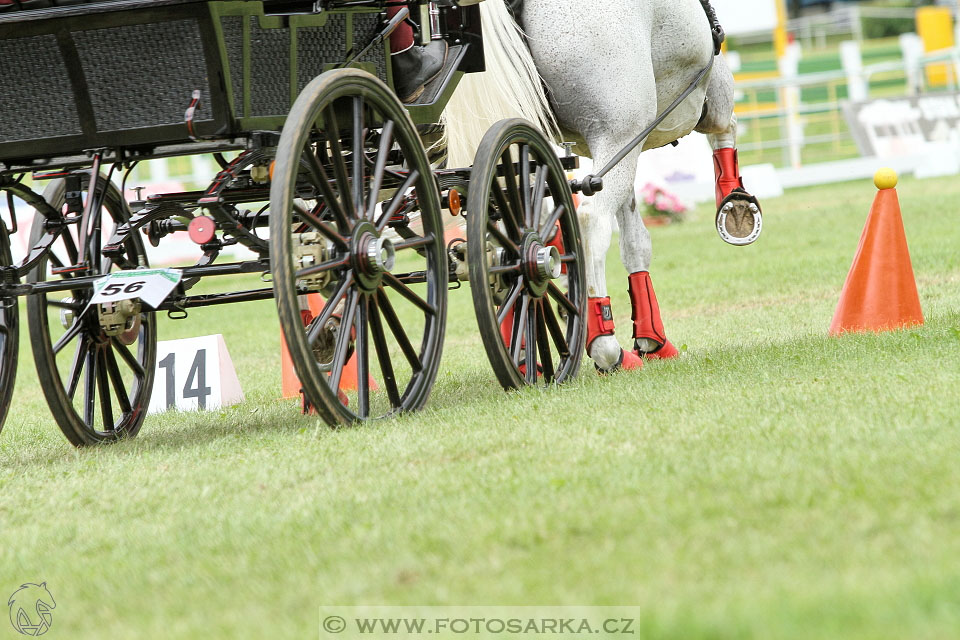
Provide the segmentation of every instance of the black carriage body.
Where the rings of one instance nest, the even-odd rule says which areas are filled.
[[[257,130],[279,131],[296,97],[307,83],[323,72],[343,65],[353,49],[362,50],[382,27],[381,3],[271,15],[260,1],[209,2],[193,0],[110,0],[99,3],[0,13],[0,58],[4,66],[0,88],[0,161],[7,169],[71,164],[71,157],[81,162],[95,149],[107,149],[107,159],[185,154],[202,151],[192,140],[185,115],[197,91],[200,97],[191,120],[195,139],[217,141],[223,146],[244,146],[240,139]],[[482,49],[477,46],[479,15],[466,10],[457,12],[472,19],[446,22],[460,28],[461,42],[456,42],[457,63],[466,71],[482,69]],[[393,86],[388,42],[377,43],[352,63]],[[410,107],[416,121],[435,121],[461,75],[459,70],[431,104]]]

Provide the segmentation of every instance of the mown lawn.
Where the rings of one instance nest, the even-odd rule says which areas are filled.
[[[248,398],[244,404],[222,411],[150,418],[138,439],[113,446],[75,451],[58,432],[39,391],[25,338],[15,403],[0,439],[0,598],[24,582],[46,582],[57,601],[50,638],[316,638],[320,604],[630,605],[638,607],[643,638],[949,638],[960,629],[960,215],[960,181],[903,181],[899,191],[928,325],[891,334],[828,338],[825,334],[875,189],[867,182],[796,191],[766,204],[766,235],[751,249],[727,248],[716,236],[707,207],[686,224],[654,230],[656,283],[670,336],[685,352],[677,362],[651,364],[641,373],[598,378],[589,365],[568,388],[503,393],[485,361],[467,291],[453,292],[444,362],[427,411],[388,422],[335,431],[298,414],[294,401],[279,402],[278,324],[270,302],[193,312],[187,322],[162,321],[161,339],[223,332]],[[623,343],[630,327],[624,276],[615,258],[609,266]],[[0,620],[0,638],[20,637]]]

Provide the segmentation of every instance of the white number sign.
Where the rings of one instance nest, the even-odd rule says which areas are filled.
[[[111,273],[94,282],[94,294],[89,304],[96,304],[108,302],[116,302],[128,299],[139,298],[154,308],[158,307],[174,289],[181,280],[181,271],[174,269],[139,269]]]
[[[181,410],[208,410],[232,405],[243,401],[244,397],[231,359],[222,336],[218,334],[202,337],[158,342],[157,366],[149,413],[155,413],[174,409]]]

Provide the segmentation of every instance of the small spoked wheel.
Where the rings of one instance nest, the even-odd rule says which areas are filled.
[[[515,119],[498,122],[483,138],[472,170],[467,208],[469,277],[478,323],[488,357],[501,384],[508,389],[524,385],[562,383],[577,375],[584,351],[586,295],[582,245],[574,203],[566,176],[558,158],[543,134],[524,120]]]
[[[88,305],[94,289],[88,285],[80,288],[29,296],[27,308],[32,348],[41,386],[57,424],[71,443],[78,446],[108,442],[136,436],[147,413],[154,376],[156,355],[156,324],[154,312],[141,308],[136,300],[109,305]],[[64,180],[52,181],[42,195],[54,210],[62,214],[55,220],[48,219],[38,211],[31,230],[31,247],[49,241],[50,249],[27,277],[33,283],[107,274],[115,270],[147,266],[147,256],[140,234],[134,233],[123,243],[124,257],[119,265],[101,253],[113,230],[131,216],[126,204],[115,184],[101,179],[102,195],[94,195],[89,191],[88,178],[84,176],[82,186],[86,199],[97,198],[102,206],[90,205],[91,214],[85,227],[77,216],[66,212],[66,184]]]
[[[4,298],[0,296],[0,429],[1,431],[10,405],[18,364],[19,326],[18,302],[16,297]],[[8,266],[13,265],[8,234],[5,224],[0,220],[0,265]]]
[[[288,117],[278,145],[270,201],[270,252],[280,324],[306,400],[329,424],[345,424],[422,408],[429,396],[440,360],[445,326],[448,274],[438,192],[424,148],[404,107],[382,82],[361,70],[347,69],[324,73],[305,87]]]

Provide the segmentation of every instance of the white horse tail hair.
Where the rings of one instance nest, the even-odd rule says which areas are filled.
[[[479,5],[482,19],[486,72],[465,75],[446,108],[444,115],[449,167],[466,167],[471,165],[477,148],[483,136],[494,123],[505,118],[521,117],[536,125],[551,139],[559,139],[558,127],[542,80],[526,42],[525,36],[502,0],[486,0]]]

